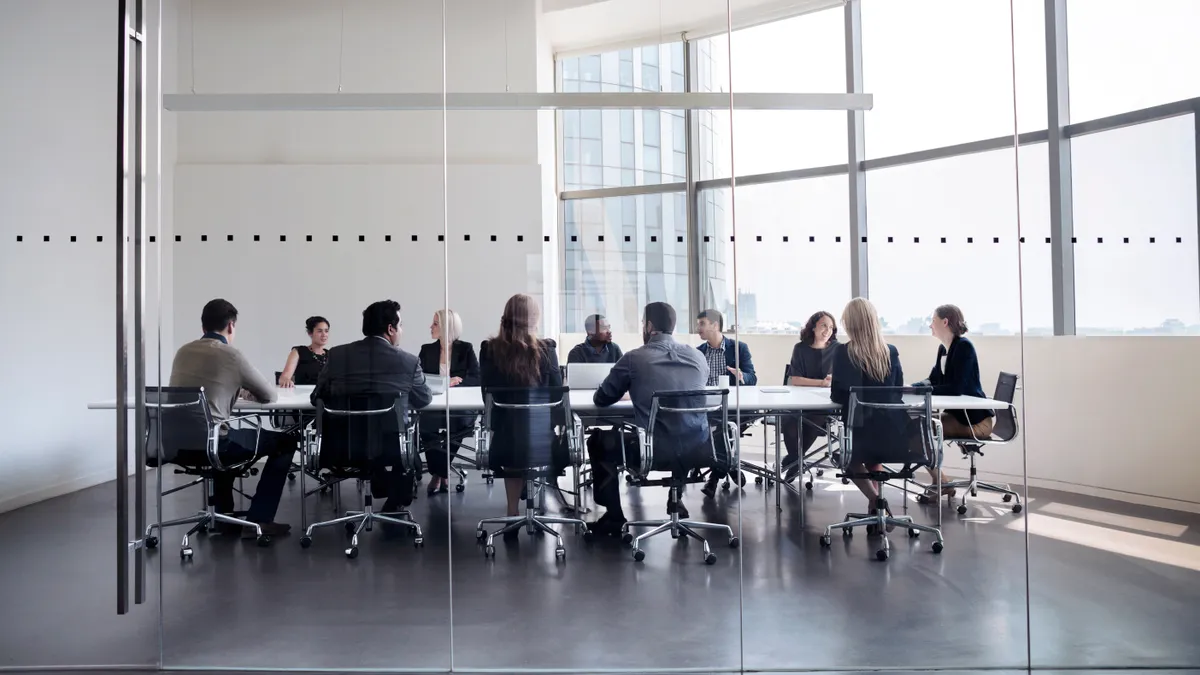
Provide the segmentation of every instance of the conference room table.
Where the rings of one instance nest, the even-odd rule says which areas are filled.
[[[755,385],[729,387],[728,407],[731,420],[745,422],[767,417],[812,414],[837,415],[841,407],[830,399],[831,389],[822,387],[775,386]],[[582,419],[585,425],[602,425],[631,419],[634,415],[633,405],[627,398],[607,407],[597,406],[593,400],[595,389],[576,389],[569,392],[570,410]],[[234,405],[234,411],[243,414],[259,412],[312,412],[314,407],[310,399],[313,386],[296,386],[291,388],[278,388],[275,401],[267,403],[240,398]],[[433,396],[431,404],[422,410],[427,413],[448,410],[450,414],[467,415],[482,413],[484,408],[482,388],[476,387],[455,387]],[[930,397],[933,410],[989,410],[1007,408],[1009,404],[991,399],[967,396],[935,396]],[[753,473],[764,475],[798,492],[796,488],[779,480],[778,470],[781,450],[780,425],[775,423],[775,472],[767,468],[749,467]],[[116,408],[116,399],[89,403],[88,410],[112,410]],[[919,404],[923,397],[912,395],[904,397],[907,403]],[[781,510],[781,490],[776,490],[776,507]],[[131,410],[135,406],[132,397],[127,403]]]

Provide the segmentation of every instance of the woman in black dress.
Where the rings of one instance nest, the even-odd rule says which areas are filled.
[[[452,310],[438,310],[434,315],[430,328],[430,334],[433,342],[421,346],[419,357],[423,372],[429,375],[439,375],[448,378],[448,386],[477,387],[480,383],[479,363],[472,345],[459,339],[462,331],[462,322],[460,316]],[[426,459],[427,467],[432,477],[427,490],[429,495],[448,492],[449,467],[458,449],[452,445],[449,457],[446,452],[447,428],[445,412],[428,412],[421,415],[421,440]],[[474,419],[455,417],[450,419],[448,436],[451,440],[468,432],[474,425]]]
[[[789,384],[793,386],[830,387],[833,358],[836,345],[837,326],[832,314],[820,310],[812,315],[801,331],[800,340],[794,347],[791,360]],[[826,421],[825,415],[811,415],[806,423],[802,425],[800,416],[789,416],[782,419],[781,428],[787,454],[781,463],[786,471],[784,480],[791,483],[801,468],[801,459],[818,437],[824,435],[823,427]]]
[[[485,390],[490,387],[562,387],[562,378],[554,340],[539,339],[535,332],[540,319],[540,308],[530,295],[518,294],[509,299],[505,306],[499,331],[496,336],[482,343],[480,349],[481,385]],[[505,482],[508,516],[517,516],[524,478],[503,476]],[[497,434],[489,451],[493,462],[513,454],[515,449],[508,446],[515,434]]]
[[[327,360],[326,346],[328,342],[330,326],[328,320],[320,316],[314,316],[306,319],[306,331],[311,338],[310,344],[293,347],[288,356],[285,366],[278,379],[278,386],[286,388],[296,385],[316,385],[318,377]]]

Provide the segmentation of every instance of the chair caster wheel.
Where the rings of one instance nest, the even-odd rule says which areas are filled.
[[[482,540],[486,538],[487,534],[485,530],[481,529],[477,530],[476,535],[477,539]]]
[[[185,547],[180,550],[180,555],[181,561],[191,561],[194,553],[193,549],[189,547]]]
[[[465,491],[465,484],[461,483],[460,483],[455,486],[455,490],[457,493],[461,493]]]
[[[634,536],[630,532],[626,532],[621,535],[621,540],[622,544],[628,545],[632,544],[634,540]]]
[[[424,539],[419,536],[414,539],[414,544],[415,548],[424,548]]]
[[[320,489],[320,493],[323,494],[327,494],[330,490],[329,486],[322,486]]]
[[[625,480],[626,484],[632,484],[634,480],[632,476],[627,474],[625,477]]]
[[[271,536],[264,534],[258,536],[256,540],[256,545],[260,548],[264,548],[268,547],[271,543]]]
[[[842,529],[842,533],[844,537],[849,538],[853,536],[853,529],[848,527]]]
[[[356,533],[357,527],[357,523],[348,522],[344,524],[344,528],[347,534],[352,535]]]
[[[832,539],[830,535],[827,534],[820,537],[820,544],[822,548],[827,548],[831,547],[832,543]]]
[[[740,546],[740,541],[737,536],[730,538],[728,546],[732,549],[736,549]]]
[[[712,553],[707,553],[704,558],[704,563],[707,565],[714,565],[717,561],[717,556]]]
[[[745,487],[747,480],[746,476],[744,472],[739,472],[739,487]]]
[[[287,477],[289,482],[294,482],[296,478],[295,474],[293,473],[289,473]]]
[[[561,560],[565,559],[566,555],[566,549],[562,547],[555,548],[555,556],[557,560]]]
[[[884,561],[888,560],[889,556],[889,552],[885,549],[881,549],[876,551],[876,559],[880,561]]]
[[[911,538],[916,538],[920,536],[920,531],[912,528],[908,529],[908,536]]]
[[[312,544],[312,538],[306,535],[300,538],[299,543],[302,549],[309,549]]]
[[[819,477],[823,477],[824,473],[824,470],[822,469],[816,471],[816,476]]]
[[[812,481],[807,481],[804,486],[807,491],[812,491],[814,485]]]
[[[963,515],[967,514],[967,508],[964,503],[963,505],[959,505],[956,510],[958,514]]]
[[[595,540],[595,534],[589,529],[587,529],[583,532],[582,537],[585,543],[592,544]]]
[[[761,476],[756,476],[755,480],[755,484],[758,485],[762,485],[763,483],[763,477]]]
[[[637,562],[642,562],[645,558],[645,552],[639,549],[633,552],[633,559]]]
[[[842,477],[844,478],[841,478],[841,483],[844,485],[848,485],[851,481],[847,478]]]
[[[934,542],[932,546],[932,550],[934,554],[939,554],[943,551],[944,547],[943,542]]]
[[[1002,498],[1003,502],[1007,503],[1012,501],[1013,497],[1011,494],[1004,494]]]
[[[354,559],[358,557],[359,551],[358,546],[353,546],[346,549],[345,554],[348,559]]]
[[[731,489],[731,484],[730,482],[727,478],[722,484],[721,489],[722,487],[722,491],[727,492]]]
[[[1012,511],[1014,514],[1021,513],[1023,509],[1022,505],[1018,503],[1019,504],[1015,504],[1012,508]]]
[[[159,542],[157,537],[153,536],[148,536],[145,540],[144,544],[146,549],[153,549],[157,548]]]
[[[494,478],[490,476],[489,476],[485,478],[486,485],[490,485],[494,484]]]
[[[923,494],[917,496],[916,500],[918,504],[927,505],[931,503],[931,501],[928,496]]]
[[[495,554],[495,549],[494,545],[487,545],[484,549],[485,558],[494,558]]]

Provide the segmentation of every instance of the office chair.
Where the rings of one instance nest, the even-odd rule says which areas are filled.
[[[190,541],[191,535],[213,529],[219,523],[255,528],[258,546],[269,546],[270,540],[258,524],[218,512],[215,507],[213,478],[218,473],[232,473],[239,476],[250,475],[255,456],[239,462],[225,462],[221,456],[222,428],[233,422],[258,416],[254,415],[235,417],[220,423],[213,420],[204,387],[147,387],[145,393],[147,417],[146,451],[147,465],[160,469],[168,463],[182,467],[175,472],[198,477],[185,488],[199,481],[205,485],[205,509],[187,517],[151,524],[144,532],[144,544],[147,549],[156,549],[159,542],[153,531],[181,525],[193,525],[182,538],[180,553],[181,560],[191,560],[194,554]],[[176,488],[162,494],[169,494],[182,488]]]
[[[538,387],[534,388],[486,388],[483,393],[485,406],[480,443],[476,453],[480,466],[490,466],[507,475],[519,474],[524,480],[525,511],[523,515],[488,518],[478,521],[477,538],[484,542],[484,556],[490,558],[495,556],[494,536],[525,528],[529,536],[543,531],[556,538],[555,555],[558,560],[565,559],[566,551],[561,534],[549,526],[553,524],[574,525],[577,531],[586,530],[587,524],[582,519],[540,515],[537,506],[549,481],[565,466],[579,467],[582,463],[582,424],[570,411],[569,391],[567,387]],[[500,529],[490,532],[484,528],[488,525],[501,525]],[[508,456],[496,455],[498,447],[507,450]]]
[[[626,468],[634,478],[633,485],[638,487],[663,486],[668,488],[668,519],[626,522],[622,528],[622,542],[632,545],[632,554],[635,561],[644,561],[645,554],[641,545],[646,540],[668,531],[674,540],[682,537],[696,539],[702,543],[704,563],[711,565],[718,560],[708,544],[695,530],[717,530],[727,534],[729,548],[738,548],[739,540],[729,525],[681,519],[678,511],[682,490],[686,484],[704,480],[693,471],[697,468],[709,468],[716,470],[740,466],[738,449],[740,434],[737,425],[728,420],[728,389],[705,390],[655,392],[653,396],[647,429],[635,428],[640,445],[637,468],[629,465],[626,452]],[[681,417],[701,416],[709,427],[705,442],[698,447],[682,448],[668,436],[655,439],[656,427],[665,414]],[[654,480],[647,477],[653,471],[670,471],[670,477]],[[654,528],[636,537],[629,530],[644,527]],[[719,402],[712,400],[719,396]]]
[[[358,479],[363,486],[361,510],[348,511],[341,517],[308,525],[300,539],[301,547],[307,549],[312,545],[312,535],[315,529],[343,524],[352,541],[344,552],[352,560],[359,555],[358,536],[362,531],[370,531],[376,521],[399,526],[414,531],[414,546],[421,548],[424,544],[421,527],[406,509],[393,512],[374,512],[370,482],[373,474],[390,466],[391,471],[406,474],[415,472],[417,465],[417,449],[414,440],[415,429],[409,424],[407,395],[363,395],[343,396],[317,401],[314,430],[305,446],[304,465],[310,471],[326,470],[336,480]],[[302,501],[302,528],[306,522],[306,511]],[[302,487],[306,475],[307,471],[301,474]]]
[[[962,515],[967,513],[966,499],[968,494],[975,497],[980,490],[1002,494],[1004,503],[1013,502],[1012,511],[1015,515],[1023,510],[1019,495],[1010,485],[982,482],[977,479],[976,456],[983,457],[983,447],[989,445],[1000,445],[1010,443],[1017,435],[1019,430],[1015,409],[1013,402],[1019,376],[1001,371],[998,378],[993,399],[1009,405],[996,410],[992,433],[989,438],[978,438],[973,435],[969,438],[946,438],[945,441],[957,444],[970,462],[969,479],[950,481],[941,487],[964,488],[961,504],[957,507],[957,513]],[[917,499],[922,503],[929,503],[928,499],[923,494]]]
[[[840,429],[841,478],[873,480],[877,485],[878,496],[868,514],[847,514],[844,521],[826,527],[820,541],[822,548],[832,547],[832,529],[841,528],[844,537],[852,537],[854,527],[867,527],[869,533],[882,536],[882,545],[876,552],[876,558],[881,561],[889,559],[890,546],[886,531],[889,526],[902,526],[913,539],[923,532],[930,532],[937,538],[932,547],[933,553],[940,553],[944,547],[944,540],[939,528],[915,523],[910,516],[889,516],[887,500],[882,496],[883,483],[893,479],[911,480],[916,470],[922,467],[939,468],[941,463],[942,430],[940,420],[932,415],[931,388],[881,387],[852,387],[844,419]],[[881,465],[881,470],[871,471],[870,465]],[[889,469],[886,464],[900,465],[900,469]],[[857,465],[865,465],[867,470],[853,470]]]

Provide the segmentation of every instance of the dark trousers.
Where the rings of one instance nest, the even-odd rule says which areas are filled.
[[[219,449],[223,462],[233,464],[252,458],[266,457],[266,462],[259,474],[259,482],[245,519],[257,523],[274,522],[296,446],[295,436],[269,430],[231,429]],[[234,511],[233,487],[238,475],[231,472],[224,472],[214,475],[214,488],[213,504],[218,512],[229,513]],[[255,434],[259,434],[257,452],[255,450]]]
[[[459,445],[464,439],[472,434],[474,426],[473,422],[458,420],[451,420],[449,433],[444,429],[445,423],[444,417],[439,423],[427,425],[426,419],[422,417],[422,431],[420,442],[425,455],[426,468],[431,475],[443,479],[448,479],[450,472],[449,466],[457,456]],[[449,453],[446,452],[449,444]]]
[[[624,454],[622,454],[621,437],[622,431],[596,429],[589,437],[587,443],[589,462],[592,472],[592,491],[595,502],[615,514],[621,514],[620,486],[617,468],[622,465],[636,469],[640,466],[639,442],[636,433],[624,432]]]
[[[825,416],[815,416],[809,419],[807,423],[802,421],[801,416],[787,416],[780,418],[781,432],[786,450],[786,455],[782,462],[785,466],[796,462],[800,456],[807,452],[817,438],[825,436],[823,426],[826,420]]]
[[[372,497],[385,499],[385,503],[382,509],[373,509],[377,512],[394,510],[410,505],[413,499],[416,475],[412,472],[406,472],[398,468],[388,469],[380,466],[371,472],[370,483]]]

